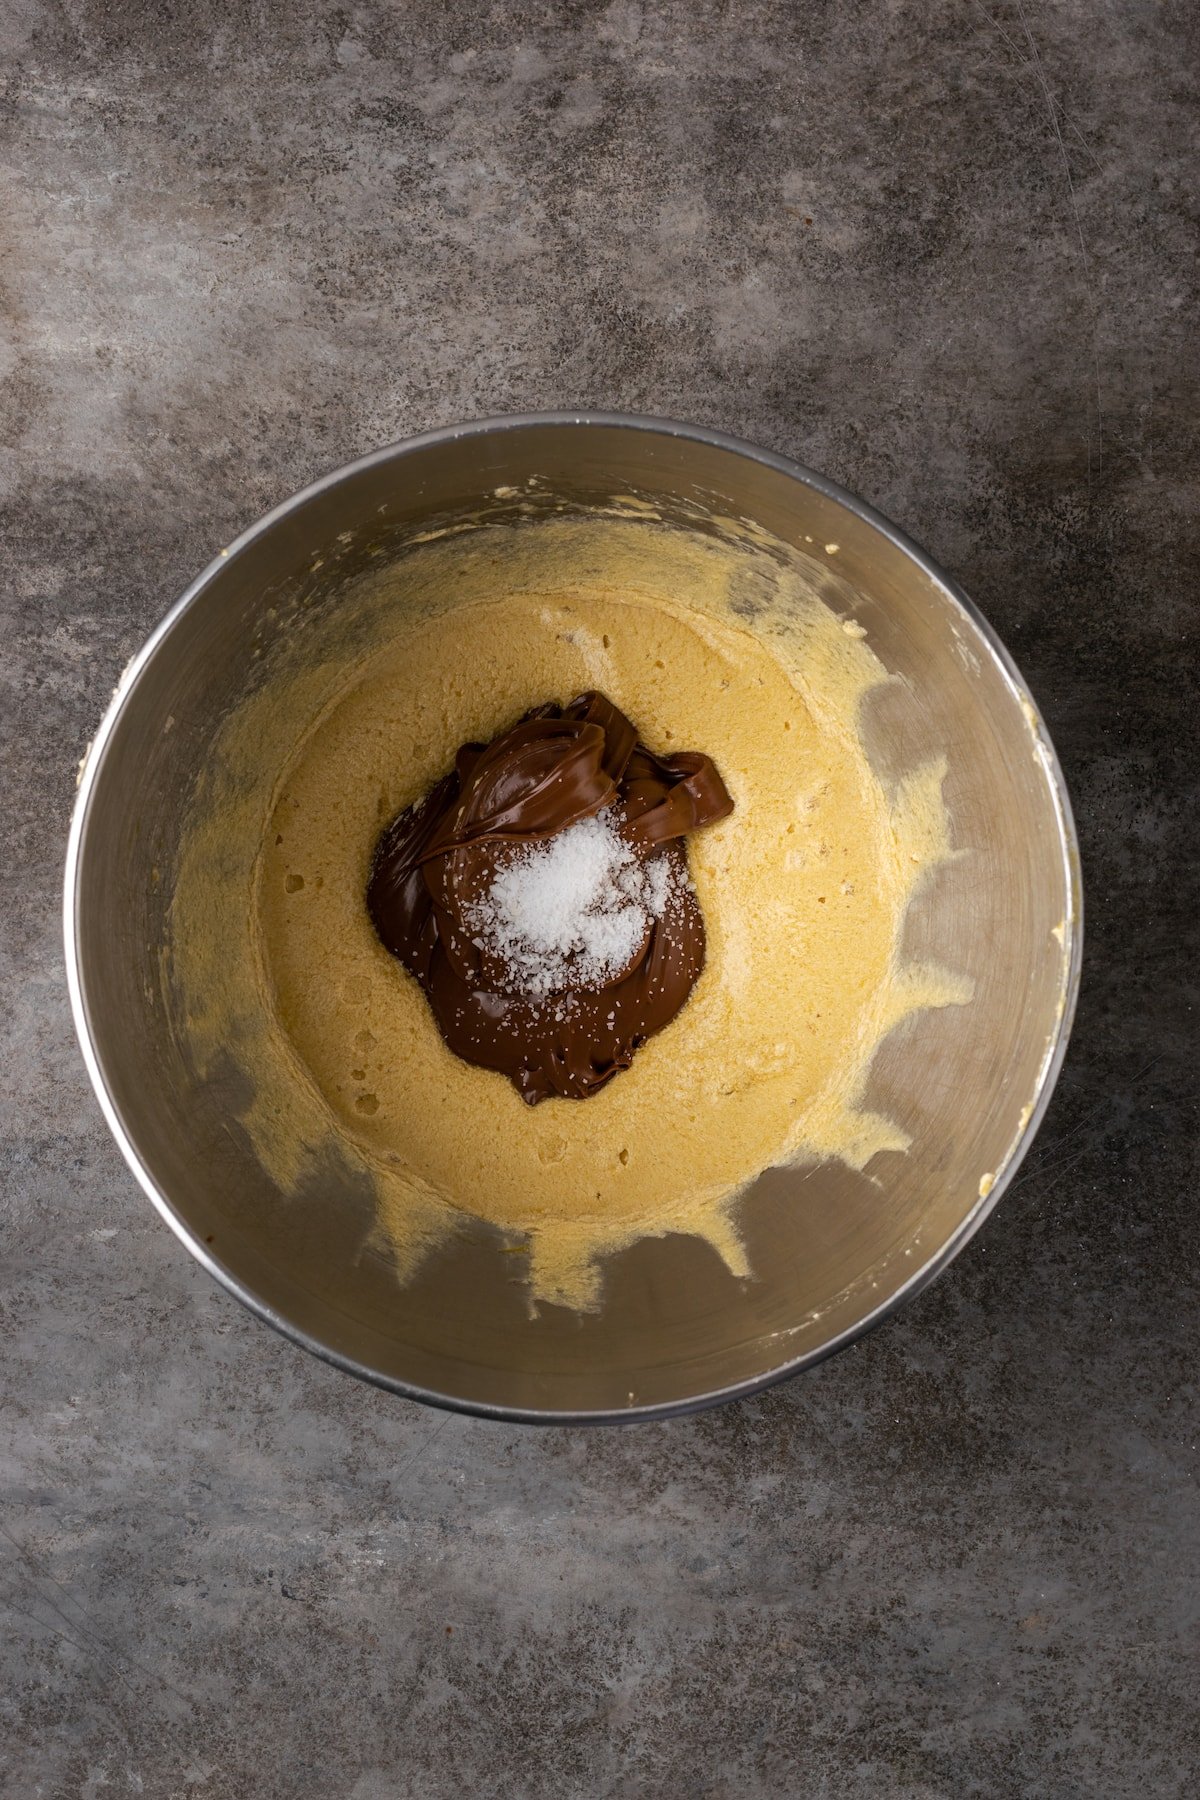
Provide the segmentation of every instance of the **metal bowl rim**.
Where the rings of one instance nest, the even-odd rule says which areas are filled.
[[[1068,938],[1070,949],[1061,1013],[1041,1072],[1034,1107],[1002,1170],[943,1245],[884,1302],[833,1339],[752,1378],[674,1401],[616,1409],[566,1411],[490,1404],[441,1393],[386,1375],[315,1339],[263,1301],[210,1253],[147,1170],[108,1086],[92,1032],[81,967],[78,916],[79,881],[91,799],[115,728],[143,673],[178,622],[230,562],[277,523],[364,470],[403,459],[433,445],[534,427],[638,430],[686,440],[723,450],[773,469],[846,509],[898,549],[960,609],[982,638],[1017,705],[1028,702],[1029,689],[999,636],[965,592],[910,538],[882,514],[828,478],[787,457],[721,431],[668,418],[588,410],[498,416],[432,429],[371,452],[331,471],[275,506],[225,547],[191,583],[127,665],[81,765],[68,841],[64,879],[64,927],[66,974],[74,1022],[87,1071],[108,1125],[134,1177],[170,1228],[207,1272],[255,1315],[322,1360],[379,1388],[441,1409],[509,1423],[570,1425],[638,1422],[682,1416],[758,1393],[815,1365],[866,1335],[932,1282],[980,1229],[1012,1182],[1039,1127],[1061,1071],[1077,1004],[1082,964],[1083,902],[1077,833],[1061,763],[1039,713],[1035,732],[1055,805],[1066,886],[1071,899]]]

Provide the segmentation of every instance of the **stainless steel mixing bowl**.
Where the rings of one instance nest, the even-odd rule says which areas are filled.
[[[862,1334],[942,1270],[995,1206],[1040,1121],[1064,1054],[1079,977],[1081,904],[1076,840],[1060,768],[1015,667],[979,613],[922,552],[870,508],[794,463],[715,433],[662,421],[595,415],[503,419],[435,432],[361,459],[277,508],[211,563],[126,670],[83,767],[66,868],[66,960],[77,1029],[103,1111],[140,1184],[193,1255],[255,1313],[338,1366],[410,1397],[523,1421],[613,1420],[677,1412],[747,1393],[813,1363]],[[866,1095],[913,1136],[909,1153],[879,1156],[862,1175],[838,1164],[767,1172],[739,1205],[755,1280],[736,1281],[703,1243],[679,1236],[642,1243],[610,1261],[604,1310],[582,1318],[549,1308],[532,1320],[510,1267],[484,1229],[465,1235],[401,1289],[386,1259],[368,1250],[371,1197],[335,1171],[295,1196],[278,1193],[231,1122],[229,1102],[196,1081],[166,1024],[158,967],[180,820],[219,723],[242,696],[289,598],[336,606],[339,585],[434,520],[474,514],[533,475],[542,497],[585,508],[622,493],[653,497],[665,516],[731,515],[816,554],[829,599],[853,605],[895,681],[877,694],[868,732],[886,774],[944,752],[950,767],[945,792],[960,858],[941,869],[909,912],[905,947],[974,977],[974,1004],[919,1015],[885,1041]]]

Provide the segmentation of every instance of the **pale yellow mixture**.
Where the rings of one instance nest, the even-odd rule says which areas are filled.
[[[530,1297],[586,1310],[602,1301],[602,1257],[640,1237],[681,1230],[708,1238],[734,1272],[749,1275],[736,1225],[736,1197],[766,1167],[799,1158],[840,1158],[857,1167],[908,1142],[890,1121],[860,1107],[869,1062],[886,1032],[915,1009],[969,1000],[969,984],[941,969],[903,965],[897,954],[905,908],[925,873],[951,853],[936,764],[887,792],[869,765],[858,731],[862,696],[888,678],[854,619],[835,616],[781,559],[638,519],[491,527],[426,543],[361,588],[341,613],[341,634],[303,634],[259,693],[227,724],[186,837],[173,906],[169,972],[192,1056],[204,1067],[231,1053],[254,1087],[243,1121],[262,1163],[286,1190],[311,1170],[331,1143],[373,1182],[380,1226],[404,1279],[465,1213],[493,1222],[527,1253]],[[462,1063],[445,1047],[418,984],[377,942],[363,897],[379,829],[444,774],[464,739],[488,740],[536,703],[567,701],[584,688],[601,688],[655,751],[700,750],[713,757],[736,804],[731,818],[689,838],[690,867],[708,930],[707,965],[684,1011],[593,1099],[526,1106],[504,1077]]]

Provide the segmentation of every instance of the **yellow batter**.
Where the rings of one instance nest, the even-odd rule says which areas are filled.
[[[939,765],[918,769],[898,791],[884,792],[859,739],[859,704],[887,676],[854,622],[830,612],[781,557],[657,525],[613,518],[492,527],[423,544],[346,600],[335,627],[285,652],[277,672],[227,725],[184,843],[172,916],[171,976],[191,1054],[203,1068],[231,1052],[254,1088],[243,1120],[263,1164],[286,1190],[313,1170],[332,1144],[373,1182],[379,1221],[404,1279],[465,1212],[494,1223],[527,1252],[531,1297],[585,1310],[601,1302],[601,1258],[640,1237],[681,1230],[708,1238],[735,1272],[747,1275],[733,1201],[765,1167],[796,1158],[840,1157],[857,1167],[908,1142],[889,1121],[858,1106],[869,1064],[882,1037],[913,1009],[968,1000],[970,986],[941,970],[902,965],[897,954],[904,911],[923,874],[950,854]],[[697,749],[712,756],[736,804],[731,817],[687,840],[707,932],[707,965],[684,1011],[593,1099],[526,1106],[505,1077],[461,1063],[445,1046],[418,984],[376,939],[363,899],[380,828],[444,774],[463,740],[487,741],[532,706],[600,688],[658,753]]]

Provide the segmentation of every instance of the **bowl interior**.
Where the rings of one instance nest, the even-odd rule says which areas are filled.
[[[1078,959],[1078,893],[1070,822],[1052,753],[1006,659],[945,582],[892,532],[817,479],[702,436],[629,422],[536,421],[444,434],[368,459],[274,514],[203,576],[128,671],[84,773],[68,878],[68,946],[77,1010],[95,1079],[117,1134],[147,1187],[193,1251],[253,1306],[311,1346],[387,1383],[468,1406],[530,1414],[600,1415],[699,1403],[826,1353],[947,1260],[990,1206],[1038,1118],[1058,1063]],[[862,1174],[837,1164],[767,1171],[741,1203],[741,1221],[755,1280],[736,1281],[703,1243],[678,1236],[640,1243],[609,1262],[604,1310],[581,1317],[548,1307],[531,1319],[522,1289],[486,1229],[467,1230],[401,1289],[386,1258],[368,1247],[373,1197],[344,1169],[331,1164],[294,1196],[277,1192],[230,1121],[237,1093],[221,1081],[198,1082],[167,1029],[158,968],[181,817],[220,723],[256,678],[274,634],[296,605],[337,606],[340,587],[430,523],[504,507],[495,489],[525,490],[532,475],[539,504],[591,505],[633,493],[702,528],[709,515],[747,520],[791,545],[816,544],[828,599],[855,608],[894,681],[870,698],[867,737],[880,770],[895,775],[938,753],[949,759],[945,797],[960,858],[942,867],[911,907],[904,946],[974,978],[975,1003],[919,1015],[888,1038],[875,1061],[866,1096],[913,1137],[908,1153],[878,1156]]]

